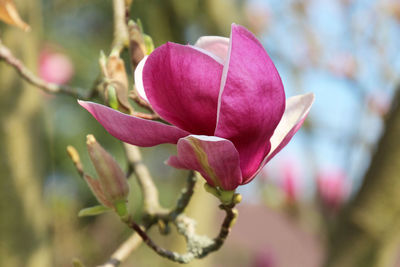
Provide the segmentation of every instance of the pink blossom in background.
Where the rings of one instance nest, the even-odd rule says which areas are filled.
[[[307,115],[314,100],[314,94],[299,95],[286,99],[281,79],[273,63],[261,44],[252,33],[242,26],[232,24],[230,38],[211,36],[201,37],[194,46],[169,43],[163,45],[154,50],[152,54],[142,60],[135,71],[135,81],[138,92],[142,99],[146,100],[167,124],[127,115],[99,104],[82,101],[78,102],[91,113],[111,135],[125,142],[140,146],[153,146],[164,143],[177,144],[177,155],[169,158],[167,164],[177,168],[195,170],[200,172],[210,185],[225,190],[233,190],[238,186],[248,183],[259,173],[263,166],[285,146],[301,126]]]
[[[265,249],[266,250],[261,250],[256,253],[255,254],[253,260],[252,258],[252,262],[251,267],[277,267],[275,258],[271,252]]]
[[[335,212],[339,210],[343,203],[348,199],[350,191],[350,187],[347,180],[347,175],[342,170],[338,169],[325,169],[327,170],[320,171],[317,176],[317,185],[318,195],[323,205],[330,210]]]
[[[385,116],[389,111],[391,107],[391,100],[388,94],[378,89],[378,90],[373,91],[368,94],[366,99],[368,108],[373,112],[380,116]]]
[[[300,174],[299,173],[299,169],[296,163],[292,160],[284,160],[281,164],[280,171],[281,179],[280,183],[282,189],[285,194],[286,198],[289,203],[293,203],[298,199],[300,190],[299,185]]]
[[[331,58],[331,60],[328,64],[329,69],[335,74],[338,76],[340,76],[351,79],[354,78],[357,73],[358,69],[358,64],[353,54],[347,53],[343,52],[345,53],[339,53]]]
[[[74,73],[74,68],[72,63],[70,59],[67,55],[56,52],[52,52],[50,49],[46,48],[41,51],[39,59],[39,76],[44,80],[51,83],[60,84],[64,84],[68,82],[72,77]]]

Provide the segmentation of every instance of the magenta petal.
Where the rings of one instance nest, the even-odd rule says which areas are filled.
[[[217,104],[221,77],[223,66],[211,57],[190,46],[186,46],[173,43],[167,43],[154,50],[145,63],[142,76],[144,89],[147,97],[151,105],[158,114],[164,119],[180,128],[192,133],[197,134],[213,135],[215,129],[217,112]]]
[[[233,190],[242,183],[242,178],[239,160],[239,155],[233,144],[228,140],[222,138],[211,136],[190,135],[179,140],[177,147],[178,152],[177,156],[170,157],[167,163],[172,166],[178,168],[194,170],[199,171],[211,186],[218,186],[225,190]]]
[[[252,180],[261,169],[279,152],[286,146],[298,130],[299,130],[308,114],[311,107],[313,103],[315,98],[313,93],[307,93],[309,94],[300,95],[288,98],[286,102],[286,108],[283,116],[270,140],[271,144],[271,149],[267,156],[265,157],[258,170],[253,176],[245,180],[244,183],[247,183]]]
[[[189,133],[176,127],[149,120],[147,120],[131,116],[125,114],[105,106],[96,103],[83,101],[78,101],[80,105],[90,112],[103,127],[113,136],[123,141],[134,145],[146,147],[149,146],[153,146],[164,143],[171,143],[175,144],[182,137],[189,135]]]
[[[281,118],[285,108],[285,96],[282,83],[279,75],[273,63],[259,41],[244,27],[232,24],[230,47],[227,60],[226,60],[221,81],[221,87],[218,106],[217,125],[214,136],[219,136],[232,141],[239,152],[240,156],[241,168],[244,179],[251,177],[257,170],[263,159],[270,149],[270,143],[267,141],[272,135]]]

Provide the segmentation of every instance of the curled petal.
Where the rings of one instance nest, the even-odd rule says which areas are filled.
[[[130,144],[146,147],[153,146],[164,143],[170,143],[174,144],[181,138],[189,135],[189,133],[176,127],[153,121],[143,119],[131,116],[125,114],[105,106],[96,103],[83,101],[78,101],[80,105],[90,112],[96,119],[111,135],[120,140]]]
[[[233,190],[242,183],[242,177],[241,173],[238,153],[231,141],[222,138],[211,136],[191,135],[179,140],[177,148],[178,152],[177,156],[171,156],[167,162],[167,164],[177,168],[188,169],[199,171],[211,186],[218,186],[225,190]]]
[[[309,93],[302,95],[294,96],[287,99],[286,104],[286,108],[283,116],[270,140],[271,144],[271,149],[267,156],[264,159],[257,172],[249,179],[245,180],[244,183],[251,181],[255,176],[268,162],[270,160],[287,145],[294,135],[299,130],[308,114],[311,107],[314,101],[315,97],[313,93]]]
[[[198,134],[213,135],[215,129],[218,95],[222,70],[223,66],[208,55],[188,46],[171,43],[167,43],[154,50],[144,65],[142,79],[145,93],[153,109],[165,120],[178,127],[191,133]]]
[[[217,36],[203,36],[198,39],[194,46],[198,47],[207,51],[208,51],[219,58],[220,58],[224,63],[228,55],[229,43],[229,38]]]
[[[233,24],[232,27],[228,57],[225,63],[222,76],[218,104],[217,123],[215,135],[232,141],[240,154],[241,169],[244,179],[251,177],[257,170],[264,157],[269,153],[270,145],[269,140],[281,118],[285,107],[285,95],[280,77],[273,63],[259,41],[244,27]]]

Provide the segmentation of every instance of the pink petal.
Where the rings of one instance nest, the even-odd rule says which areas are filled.
[[[143,85],[142,75],[143,73],[143,68],[148,57],[149,56],[145,56],[139,63],[136,68],[134,73],[135,85],[137,91],[140,97],[144,100],[148,101]]]
[[[211,186],[218,186],[225,190],[233,190],[242,183],[242,177],[241,173],[238,153],[232,142],[225,139],[213,136],[190,135],[179,140],[177,148],[179,155],[170,157],[166,163],[176,168],[189,169],[199,171]]]
[[[83,101],[78,101],[80,105],[90,112],[96,119],[111,135],[124,142],[143,147],[153,146],[164,143],[171,143],[175,144],[179,139],[188,135],[188,133],[176,127],[153,121],[143,119],[128,115],[105,106],[96,103]]]
[[[258,170],[255,174],[243,183],[247,183],[252,180],[255,176],[268,162],[270,160],[287,145],[297,131],[299,130],[308,114],[311,107],[313,103],[315,98],[313,93],[307,93],[309,94],[300,95],[288,98],[286,102],[286,108],[281,120],[278,125],[273,135],[270,140],[271,144],[271,149],[267,156],[265,157]]]
[[[209,56],[191,47],[172,43],[168,43],[158,48],[149,56],[143,69],[143,83],[146,95],[151,105],[158,114],[164,119],[182,129],[195,134],[213,135],[215,129],[216,121],[218,95],[221,75],[223,66]]]
[[[217,36],[204,36],[199,38],[195,44],[195,46],[201,48],[210,52],[221,59],[224,63],[228,55],[229,43],[229,38]]]
[[[269,140],[280,120],[284,111],[285,105],[285,96],[282,83],[279,75],[273,63],[259,41],[244,27],[233,24],[232,26],[230,44],[228,57],[225,63],[221,82],[221,86],[218,105],[217,126],[214,136],[219,136],[232,141],[239,152],[240,156],[241,168],[244,178],[249,178],[257,171],[263,159],[270,149],[270,145]]]

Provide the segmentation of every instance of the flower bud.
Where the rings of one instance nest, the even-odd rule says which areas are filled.
[[[20,28],[25,31],[29,31],[30,30],[30,26],[24,22],[21,18],[13,1],[11,0],[3,0],[5,1],[0,1],[0,20],[3,21],[8,24],[19,27]]]
[[[112,52],[108,59],[102,52],[100,55],[99,61],[103,76],[104,76],[104,81],[103,85],[104,89],[104,96],[107,103],[113,108],[125,113],[131,114],[133,110],[128,100],[128,90],[129,84],[124,62],[119,56],[119,52]]]
[[[92,192],[98,201],[100,203],[104,206],[109,208],[113,208],[113,204],[109,201],[105,195],[98,179],[95,179],[90,176],[86,174],[85,173],[84,178],[85,180]]]
[[[118,164],[108,152],[102,148],[93,135],[87,135],[87,146],[90,157],[98,176],[98,180],[99,190],[94,190],[98,184],[90,182],[86,179],[90,185],[98,200],[104,204],[104,200],[112,204],[119,214],[126,212],[126,207],[123,207],[126,201],[129,191],[129,186],[124,173]]]
[[[147,50],[140,21],[137,23],[131,20],[128,24],[128,28],[130,43],[130,48],[131,60],[134,70],[137,66],[147,53]]]

